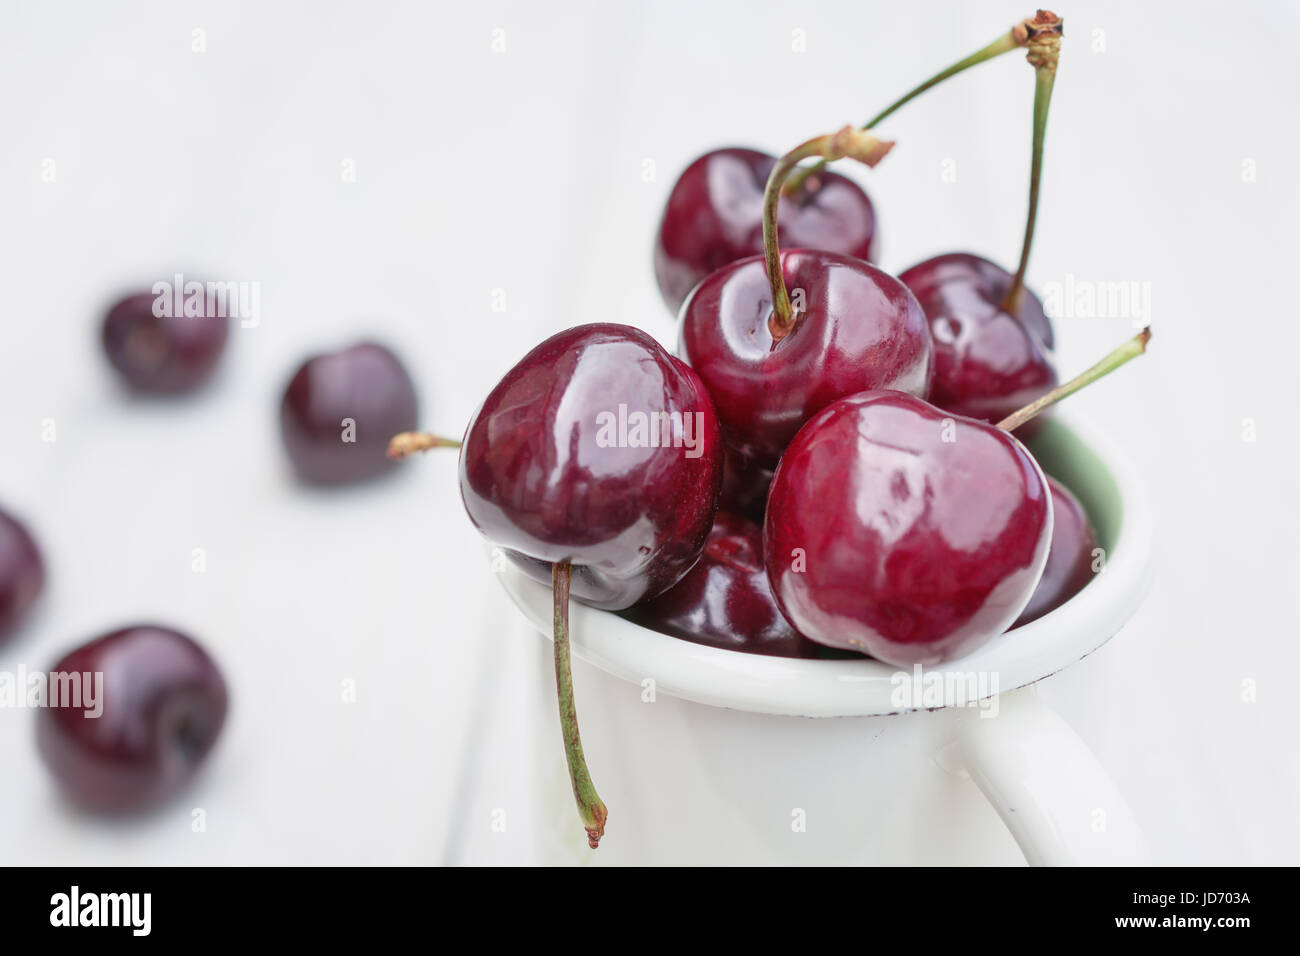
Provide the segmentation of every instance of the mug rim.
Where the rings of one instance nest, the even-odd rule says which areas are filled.
[[[980,700],[1023,687],[1056,673],[1105,644],[1137,610],[1151,585],[1153,524],[1143,481],[1134,464],[1102,430],[1066,410],[1057,410],[1046,426],[1067,431],[1089,450],[1114,485],[1121,516],[1103,568],[1085,588],[1059,608],[1030,623],[993,638],[972,653],[937,667],[906,670],[874,660],[833,660],[782,658],[696,644],[640,626],[614,613],[573,602],[570,609],[570,631],[574,656],[615,676],[640,685],[652,680],[655,691],[702,704],[759,713],[809,717],[883,716],[923,710],[977,705]],[[496,573],[504,589],[534,628],[550,639],[553,607],[550,588],[534,580],[507,560]]]

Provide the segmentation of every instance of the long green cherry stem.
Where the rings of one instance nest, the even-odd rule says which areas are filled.
[[[589,846],[596,849],[603,835],[608,811],[595,788],[585,761],[577,719],[573,685],[569,628],[569,612],[572,569],[570,562],[563,561],[552,564],[554,664],[560,719],[569,774],[580,817],[586,830]],[[421,432],[407,432],[395,436],[390,443],[387,456],[399,461],[417,452],[449,447],[461,448],[460,442]]]
[[[387,451],[387,457],[395,461],[402,460],[415,454],[437,448],[460,448],[462,442],[423,432],[406,432],[394,436],[390,441]]]
[[[1078,376],[1046,393],[1038,399],[1018,410],[997,424],[998,428],[1012,432],[1044,410],[1101,378],[1145,352],[1152,333],[1150,327],[1145,327],[1142,331],[1109,354],[1099,362]]]
[[[766,185],[763,203],[763,234],[766,269],[773,296],[773,314],[768,324],[775,341],[782,340],[794,323],[795,313],[785,284],[777,238],[777,215],[782,186],[793,169],[804,159],[822,157],[828,160],[851,158],[873,167],[891,150],[894,142],[880,140],[869,130],[858,130],[851,126],[846,126],[837,132],[810,139],[780,158],[772,170]]]
[[[572,677],[569,629],[569,597],[572,568],[568,560],[552,564],[554,662],[560,718],[569,773],[579,815],[586,830],[590,847],[596,849],[604,832],[608,811],[595,788],[585,761],[577,720]]]
[[[933,87],[972,67],[1024,46],[1028,38],[1028,30],[1023,22],[1015,25],[1008,32],[974,53],[941,71],[912,89],[891,104],[861,127],[865,130],[874,128],[907,103]],[[818,162],[797,171],[786,183],[783,191],[786,196],[797,195],[808,179],[823,170],[829,160],[823,158]]]
[[[1035,68],[1036,79],[1033,112],[1033,135],[1028,214],[1018,269],[1002,303],[1003,310],[1017,316],[1023,295],[1024,281],[1034,233],[1038,207],[1046,124],[1059,58],[1061,39],[1063,35],[1063,21],[1050,11],[1039,10],[1033,20],[1026,20],[1024,25],[1028,32],[1026,60]]]

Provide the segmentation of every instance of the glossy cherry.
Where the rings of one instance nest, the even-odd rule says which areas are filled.
[[[536,579],[550,582],[553,562],[572,563],[572,596],[597,607],[619,609],[661,592],[678,581],[698,558],[713,521],[721,479],[721,445],[712,404],[697,374],[638,329],[614,324],[590,324],[560,332],[532,350],[493,389],[467,428],[460,461],[460,487],[469,516],[479,530]],[[661,413],[675,418],[666,446],[662,429],[635,432],[635,423]],[[620,407],[628,424],[625,437],[619,435]]]
[[[716,405],[727,445],[742,458],[766,468],[774,467],[787,443],[807,419],[838,397],[871,388],[893,388],[925,395],[931,375],[932,342],[924,315],[906,286],[862,260],[818,250],[795,250],[782,254],[777,241],[780,192],[785,179],[803,159],[850,157],[873,166],[893,145],[847,126],[836,133],[810,139],[782,157],[773,168],[764,191],[764,254],[728,264],[705,277],[682,306],[679,354],[698,371]]]
[[[811,420],[790,445],[777,470],[769,497],[765,528],[765,563],[777,602],[792,625],[809,638],[832,647],[859,650],[893,665],[938,664],[969,652],[1006,629],[1028,603],[1047,559],[1052,525],[1050,497],[1043,474],[1027,450],[1003,430],[971,419],[957,418],[917,398],[894,391],[872,391],[837,401]]]
[[[819,657],[820,646],[799,635],[782,615],[773,599],[763,562],[762,527],[747,518],[719,510],[700,560],[682,580],[663,594],[630,608],[624,615],[635,623],[688,641],[736,651],[786,657],[809,658]]]
[[[932,358],[931,337],[924,315],[914,297],[898,280],[862,261],[823,252],[797,250],[784,253],[781,260],[787,286],[802,291],[804,307],[787,335],[775,340],[769,322],[774,304],[761,257],[752,257],[722,268],[703,281],[684,306],[679,354],[697,370],[713,398],[729,447],[759,466],[774,467],[789,441],[807,420],[835,399],[873,388],[895,389],[922,396],[928,393]]]
[[[43,589],[45,581],[45,567],[39,548],[27,528],[15,518],[0,508],[0,643],[14,634],[26,618]]]
[[[209,378],[224,351],[229,332],[229,319],[220,313],[214,298],[202,295],[202,314],[170,316],[164,313],[172,311],[171,294],[158,295],[148,292],[128,296],[117,302],[107,313],[101,329],[102,344],[109,361],[122,379],[132,389],[140,393],[172,394],[192,391]]]
[[[763,252],[763,200],[765,185],[778,159],[765,153],[747,148],[724,148],[704,154],[689,165],[671,191],[657,235],[654,258],[656,275],[665,303],[675,314],[688,294],[704,277],[726,264]],[[877,231],[876,215],[868,196],[854,181],[837,173],[824,172],[809,180],[796,197],[782,197],[779,215],[781,244],[790,248],[820,249],[864,260],[874,259]]]
[[[913,293],[928,318],[934,345],[934,372],[929,401],[955,414],[994,423],[1054,387],[1058,380],[1051,353],[1054,342],[1052,327],[1037,297],[1025,289],[1015,315],[1002,306],[1015,277],[988,260],[969,253],[952,253],[929,259],[901,273],[899,278]]]
[[[209,655],[189,637],[165,627],[137,626],[113,632],[71,651],[50,670],[54,675],[80,675],[77,685],[96,697],[93,708],[87,696],[60,697],[38,712],[38,744],[43,759],[69,798],[78,805],[95,811],[124,812],[142,809],[169,798],[188,782],[210,751],[224,724],[228,703],[225,681]]]
[[[1028,604],[1013,626],[1017,627],[1031,622],[1058,608],[1079,592],[1093,579],[1098,546],[1096,534],[1085,510],[1077,498],[1061,483],[1050,477],[1048,482],[1053,504],[1054,523],[1049,554],[1041,579]]]
[[[287,387],[281,405],[281,434],[292,465],[301,480],[321,485],[363,481],[383,474],[394,466],[386,454],[390,437],[415,428],[418,421],[418,399],[409,374],[394,353],[380,344],[362,343],[340,351],[311,357],[298,369]]]
[[[594,606],[617,610],[660,593],[677,582],[699,558],[715,516],[724,463],[720,430],[710,398],[697,374],[640,330],[615,324],[593,324],[570,329],[551,337],[525,356],[490,393],[468,426],[460,457],[460,488],[472,523],[531,576],[552,582],[555,664],[562,730],[574,793],[590,846],[598,846],[608,814],[594,787],[583,756],[573,696],[568,629],[569,593]]]
[[[808,638],[832,647],[856,649],[896,666],[942,663],[973,650],[1007,628],[1027,606],[1045,565],[1051,541],[1052,498],[1046,478],[1027,450],[1009,434],[1048,408],[1145,352],[1152,333],[1146,328],[1079,375],[993,425],[952,414],[899,391],[872,391],[837,401],[811,420],[791,443],[772,481],[764,529],[764,559],[777,603],[793,626]]]

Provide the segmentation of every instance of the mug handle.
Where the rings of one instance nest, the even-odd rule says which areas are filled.
[[[1039,700],[1031,685],[999,696],[997,716],[982,716],[979,707],[967,710],[958,728],[958,750],[967,771],[1006,824],[1031,866],[1144,865],[1147,861],[1146,845],[1132,811],[1095,755],[1062,717]]]

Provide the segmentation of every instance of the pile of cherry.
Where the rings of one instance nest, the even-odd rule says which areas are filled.
[[[1146,330],[1072,381],[1058,385],[1051,322],[1024,280],[1036,219],[1046,121],[1063,32],[1059,17],[1041,12],[909,92],[866,125],[810,139],[779,159],[746,148],[710,151],[686,168],[669,197],[655,246],[655,270],[665,301],[681,317],[678,356],[638,329],[618,324],[586,324],[555,334],[530,352],[490,391],[459,442],[416,431],[415,389],[393,353],[371,344],[308,362],[290,382],[282,408],[283,439],[301,477],[316,482],[365,480],[417,450],[457,447],[461,493],[472,523],[525,573],[553,588],[557,691],[566,755],[580,817],[594,848],[608,816],[588,773],[578,729],[570,661],[569,598],[615,612],[668,635],[741,652],[809,658],[868,656],[895,666],[940,665],[1060,606],[1087,584],[1094,572],[1096,539],[1078,499],[1043,472],[1024,444],[1041,411],[1145,350]],[[1018,270],[1014,274],[972,253],[942,254],[893,276],[872,265],[878,230],[872,203],[856,183],[823,167],[845,157],[874,167],[892,148],[872,130],[898,108],[942,80],[1016,48],[1025,49],[1035,77],[1029,208]],[[63,665],[132,673],[113,721],[97,724],[64,709],[43,714],[40,738],[48,762],[80,802],[129,807],[175,789],[212,745],[226,711],[225,687],[209,658],[192,641],[164,628],[135,628],[110,635],[71,654]],[[167,391],[190,388],[206,377],[225,337],[224,323],[153,319],[145,296],[119,304],[105,326],[105,345],[116,366],[138,387]],[[13,520],[0,513],[0,633],[15,626],[39,592],[43,573],[32,538]],[[360,424],[354,440],[339,439],[342,419]]]
[[[747,148],[703,154],[682,173],[668,199],[654,250],[660,292],[681,323],[676,357],[636,328],[612,324],[583,325],[552,336],[523,358],[488,395],[459,443],[418,432],[395,437],[391,455],[460,444],[460,486],[468,514],[478,529],[528,575],[553,587],[557,691],[571,783],[590,845],[596,847],[608,818],[581,751],[570,670],[569,596],[667,634],[736,651],[809,658],[864,655],[900,667],[943,664],[1063,604],[1092,578],[1096,541],[1084,509],[1065,487],[1047,478],[1024,444],[1039,412],[1146,350],[1147,329],[1076,379],[1058,386],[1051,322],[1024,280],[1036,217],[1046,121],[1063,32],[1060,18],[1043,11],[913,90],[866,125],[810,139],[779,159]],[[937,82],[1002,53],[1023,48],[1036,75],[1029,208],[1019,267],[1014,274],[977,255],[942,254],[893,276],[871,264],[878,232],[872,203],[853,180],[823,170],[828,162],[846,157],[874,167],[894,146],[872,132],[886,116]]]

